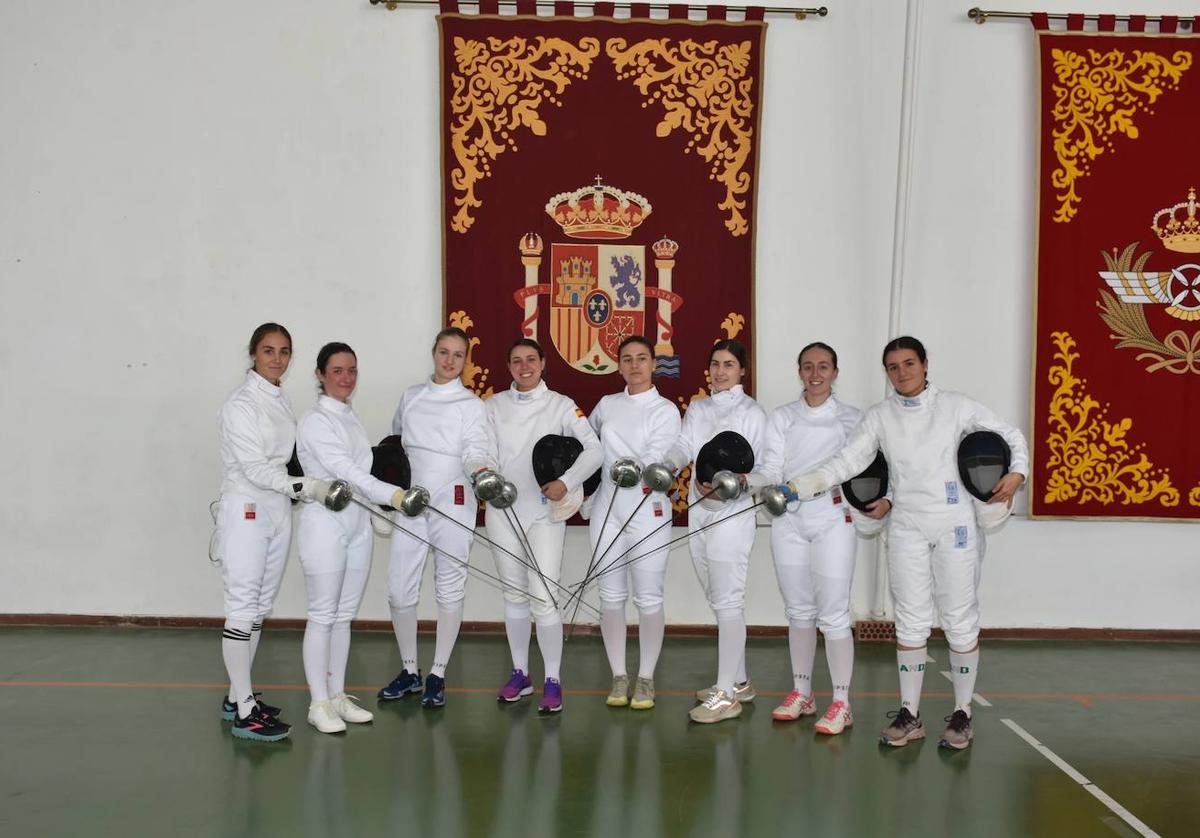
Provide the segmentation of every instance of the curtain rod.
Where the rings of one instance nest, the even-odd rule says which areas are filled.
[[[997,10],[984,10],[977,7],[969,9],[967,16],[978,24],[983,24],[990,18],[1031,20],[1034,12],[1020,12]],[[1192,27],[1192,16],[1181,16],[1177,16],[1179,27],[1185,29]],[[1071,15],[1067,13],[1048,13],[1047,18],[1051,20],[1066,21]],[[1167,15],[1147,15],[1142,17],[1148,22],[1160,23]],[[1101,14],[1084,14],[1083,20],[1093,22],[1099,21]],[[1121,22],[1128,22],[1133,15],[1113,15],[1115,20]]]
[[[796,7],[779,7],[767,6],[762,8],[766,14],[784,14],[793,15],[798,20],[803,20],[810,16],[825,17],[829,14],[826,6],[808,8]],[[394,11],[399,5],[439,5],[439,0],[370,0],[371,6],[383,6],[390,11]],[[593,8],[603,0],[574,0],[572,5]],[[651,10],[668,10],[672,4],[658,3],[648,3]],[[687,5],[688,11],[705,11],[710,7],[701,5]],[[614,2],[614,7],[627,10],[632,6],[631,2]],[[478,0],[459,0],[464,5],[479,6]],[[516,6],[516,0],[499,0],[500,5]],[[727,9],[744,11],[747,6],[726,6]],[[537,0],[537,5],[551,5],[550,0]]]

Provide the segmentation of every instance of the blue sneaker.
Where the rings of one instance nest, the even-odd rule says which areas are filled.
[[[557,679],[547,678],[544,684],[543,697],[539,704],[538,709],[539,713],[556,713],[562,711],[562,689],[561,684]]]
[[[273,742],[279,741],[288,737],[290,733],[290,726],[276,718],[266,715],[261,711],[260,707],[256,705],[245,719],[235,718],[231,731],[234,737],[256,741]]]
[[[420,693],[422,689],[422,677],[419,671],[415,675],[404,669],[389,684],[378,691],[377,696],[380,700],[393,700],[401,698],[408,694]]]
[[[237,716],[237,704],[229,701],[227,697],[223,697],[221,705],[221,718],[225,721],[234,721]],[[264,703],[261,699],[262,692],[254,692],[253,694],[264,715],[279,718],[282,709]]]
[[[497,691],[497,700],[511,703],[517,701],[522,697],[532,695],[533,691],[532,681],[526,673],[518,669],[513,669],[509,681]]]
[[[425,678],[424,693],[421,702],[422,706],[426,708],[435,708],[442,707],[445,703],[445,683],[444,679],[432,673]]]

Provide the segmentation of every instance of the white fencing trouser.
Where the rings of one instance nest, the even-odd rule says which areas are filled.
[[[798,628],[819,628],[826,637],[834,639],[851,636],[850,593],[855,566],[857,543],[856,529],[845,508],[825,496],[801,504],[799,509],[789,511],[772,522],[771,543],[777,578],[790,626]]]
[[[304,572],[308,604],[308,620],[321,624],[350,623],[356,615],[362,600],[370,571],[373,543],[373,532],[364,510],[356,509],[333,513],[323,509],[313,508],[302,513],[299,529],[299,558]]]
[[[522,559],[523,563],[493,546],[492,550],[496,563],[498,575],[504,582],[503,595],[506,604],[522,609],[528,605],[536,623],[543,625],[557,622],[560,618],[555,604],[564,598],[556,584],[560,579],[566,523],[540,519],[528,524],[524,534],[533,553],[533,560],[529,557],[516,529],[518,525],[513,515],[505,516],[504,510],[488,508],[486,532],[489,539]],[[548,591],[537,570],[551,583]],[[530,598],[527,593],[540,598],[541,602]]]
[[[747,571],[756,530],[756,520],[753,514],[742,514],[728,521],[720,520],[728,513],[703,510],[697,505],[689,510],[689,550],[696,573],[709,604],[718,620],[737,618],[744,611]],[[720,522],[701,532],[695,532],[698,528],[716,521]]]
[[[281,495],[278,503],[264,504],[248,496],[224,494],[219,500],[217,518],[217,546],[222,568],[225,614],[228,619],[257,624],[270,615],[285,569],[292,536],[292,517],[289,499]]]
[[[894,603],[897,642],[903,646],[920,647],[925,645],[934,621],[935,604],[940,617],[940,624],[952,649],[966,652],[976,645],[979,629],[978,587],[985,541],[970,503],[957,512],[918,516],[894,509],[888,525],[888,567],[891,593]]]
[[[457,484],[464,500],[462,504],[454,504],[456,486],[452,484],[437,492],[430,504],[459,522],[461,527],[434,512],[426,511],[413,519],[395,512],[395,521],[406,530],[438,547],[441,552],[435,550],[435,594],[438,605],[449,610],[457,609],[464,599],[467,579],[467,565],[476,522],[477,502],[467,487]],[[394,610],[417,607],[425,564],[431,549],[427,544],[396,528],[392,535],[388,575],[390,607]]]
[[[657,493],[647,499],[618,536],[624,518],[615,506],[606,523],[596,513],[596,508],[607,508],[608,498],[600,497],[589,523],[591,543],[597,559],[596,573],[604,573],[598,578],[600,599],[604,609],[623,608],[629,597],[630,583],[632,578],[633,600],[639,611],[654,612],[663,606],[666,569],[669,550],[665,548],[671,537],[671,526],[663,523],[671,521],[672,511],[669,499]],[[647,539],[627,554],[628,550],[643,538]]]

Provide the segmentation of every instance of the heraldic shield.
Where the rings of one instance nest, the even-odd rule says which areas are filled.
[[[610,374],[617,368],[618,347],[626,337],[645,333],[645,247],[638,245],[555,244],[551,248],[550,328],[552,340],[559,353],[574,369],[591,374]]]

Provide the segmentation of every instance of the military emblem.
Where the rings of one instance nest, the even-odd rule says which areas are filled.
[[[1189,262],[1161,271],[1145,270],[1153,254],[1149,251],[1136,255],[1140,242],[1133,242],[1121,251],[1101,252],[1108,269],[1098,274],[1112,292],[1101,290],[1098,306],[1102,320],[1112,329],[1117,348],[1140,349],[1137,360],[1151,362],[1145,367],[1149,373],[1164,369],[1177,374],[1200,373],[1200,327],[1190,334],[1184,329],[1175,329],[1159,338],[1151,328],[1144,309],[1159,304],[1170,317],[1189,323],[1200,320],[1200,264]],[[1191,188],[1186,201],[1161,210],[1154,216],[1151,228],[1167,251],[1188,254],[1200,253],[1200,221],[1197,217],[1196,189]]]
[[[518,244],[525,273],[525,286],[514,293],[514,301],[524,310],[523,335],[538,339],[539,296],[550,297],[549,338],[562,358],[573,368],[583,373],[601,375],[616,372],[618,346],[628,336],[646,334],[647,299],[656,298],[656,376],[679,378],[680,364],[672,344],[672,314],[682,306],[683,298],[672,291],[672,275],[678,244],[664,237],[650,245],[657,274],[657,285],[648,285],[647,245],[626,242],[653,210],[645,197],[607,185],[598,176],[594,184],[551,197],[544,208],[570,241],[551,244],[547,281],[539,281],[544,243],[536,233],[527,233]]]

